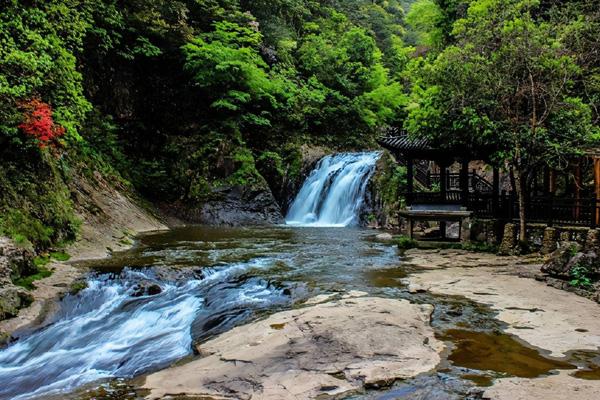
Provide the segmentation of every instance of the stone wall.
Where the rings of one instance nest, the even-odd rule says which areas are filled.
[[[558,249],[561,242],[576,242],[583,246],[585,245],[590,231],[597,231],[587,227],[575,227],[563,226],[549,227],[545,224],[540,224],[532,223],[527,225],[527,235],[529,250],[533,252],[539,252],[543,254],[549,254]],[[477,242],[500,246],[500,253],[506,255],[514,253],[518,244],[519,225],[514,223],[505,223],[495,220],[490,220],[474,219],[472,223],[471,234],[471,240]]]

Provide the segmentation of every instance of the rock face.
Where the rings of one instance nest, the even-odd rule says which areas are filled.
[[[314,305],[301,309],[277,313],[264,320],[236,328],[199,346],[202,358],[149,375],[144,385],[150,392],[148,398],[157,399],[170,394],[201,396],[229,399],[310,399],[348,394],[362,390],[366,386],[390,385],[394,380],[411,377],[430,370],[438,364],[444,345],[435,338],[429,323],[432,306],[411,304],[407,301],[367,297],[354,298],[346,296],[340,300]]]
[[[214,193],[214,199],[206,202],[198,207],[191,207],[185,206],[177,209],[176,216],[188,222],[214,225],[227,225],[231,226],[272,224],[283,223],[283,218],[281,210],[269,188],[260,188],[256,189],[240,186],[230,187]]]
[[[0,321],[16,316],[21,308],[28,306],[34,300],[28,292],[21,288],[14,286],[12,280],[36,272],[32,262],[33,255],[30,251],[16,246],[12,241],[4,237],[0,237]]]

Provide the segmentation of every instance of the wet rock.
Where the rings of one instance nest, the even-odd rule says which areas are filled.
[[[0,349],[3,347],[9,345],[12,340],[13,339],[10,334],[0,331]]]
[[[393,240],[393,235],[389,233],[382,233],[377,235],[376,235],[375,239],[379,241],[386,242],[394,241]]]
[[[131,297],[153,296],[161,293],[162,289],[159,285],[153,282],[148,281],[144,281],[137,284],[132,293]]]
[[[20,288],[18,288],[14,287],[4,288],[0,289],[0,320],[11,318],[18,316],[19,310],[30,305],[33,301],[33,297],[28,292]]]
[[[36,268],[33,264],[33,254],[30,250],[18,246],[11,240],[5,237],[0,237],[0,287],[11,285],[13,280],[20,278],[22,276],[30,275],[36,272]]]
[[[148,399],[162,398],[169,393],[191,396],[227,397],[245,399],[288,399],[341,398],[345,395],[361,390],[366,386],[388,385],[395,380],[413,377],[433,369],[440,361],[439,353],[444,348],[443,343],[436,339],[429,323],[433,306],[411,304],[407,301],[368,297],[359,297],[325,303],[299,309],[277,313],[263,320],[233,329],[203,344],[201,351],[205,357],[152,374],[146,378],[144,388],[150,390]]]
[[[13,280],[36,272],[36,268],[33,263],[33,254],[30,250],[19,247],[11,240],[5,237],[0,237],[0,321],[14,317],[18,315],[20,309],[28,306],[32,303],[33,299],[29,293],[23,289],[13,285]]]
[[[211,195],[212,199],[197,207],[192,207],[188,205],[178,204],[169,207],[177,217],[189,222],[213,225],[223,225],[230,226],[276,224],[284,222],[283,216],[274,196],[268,187],[262,187],[254,188],[242,186],[234,186],[217,190]]]
[[[422,293],[426,292],[426,289],[419,285],[415,284],[409,284],[408,286],[408,290],[410,294]]]
[[[552,253],[544,264],[541,269],[541,271],[555,277],[560,277],[566,279],[570,278],[570,269],[573,264],[569,265],[569,261],[581,250],[581,246],[576,242],[562,242],[559,248]]]

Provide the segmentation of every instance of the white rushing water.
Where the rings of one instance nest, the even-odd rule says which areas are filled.
[[[238,323],[248,316],[251,310],[283,301],[281,291],[259,278],[243,278],[247,271],[268,265],[270,260],[263,258],[243,263],[232,264],[214,268],[202,268],[202,278],[168,283],[154,275],[153,269],[125,269],[120,275],[106,274],[93,276],[88,279],[88,287],[75,296],[69,296],[63,300],[56,322],[0,351],[0,400],[21,400],[68,393],[85,384],[106,378],[131,377],[165,366],[192,353],[192,330],[196,327],[199,335],[217,333]],[[162,291],[155,295],[139,294],[140,282],[159,285]]]
[[[308,177],[302,187],[291,206],[286,217],[287,225],[325,227],[344,227],[358,224],[360,212],[364,204],[365,192],[369,181],[374,172],[377,161],[382,154],[378,152],[365,152],[361,153],[343,153],[327,156],[322,159]]]

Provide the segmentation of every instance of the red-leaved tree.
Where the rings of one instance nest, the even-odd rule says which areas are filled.
[[[58,138],[65,134],[65,128],[55,123],[52,116],[53,112],[52,107],[39,99],[33,99],[21,104],[24,114],[24,121],[18,126],[24,133],[37,139],[39,147],[43,148],[52,143]]]

